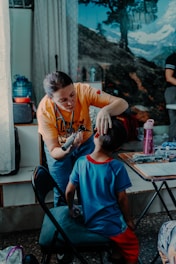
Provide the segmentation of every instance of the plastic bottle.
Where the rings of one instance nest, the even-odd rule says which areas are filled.
[[[143,153],[146,154],[152,154],[154,153],[154,149],[153,134],[153,130],[154,120],[152,119],[148,119],[144,125],[144,131],[143,148]]]
[[[13,83],[13,98],[16,97],[30,97],[31,99],[32,95],[32,83],[29,81],[28,80],[25,76],[16,75],[14,76],[15,80]]]

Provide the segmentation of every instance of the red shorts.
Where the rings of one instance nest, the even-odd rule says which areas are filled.
[[[130,228],[127,228],[124,232],[115,236],[111,236],[110,239],[115,242],[122,255],[128,262],[135,263],[137,262],[139,254],[139,242],[136,235],[135,234]]]

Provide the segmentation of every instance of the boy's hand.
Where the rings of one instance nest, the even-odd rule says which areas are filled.
[[[78,206],[74,205],[73,206],[71,210],[70,208],[70,213],[71,217],[76,218],[81,215],[81,211]]]

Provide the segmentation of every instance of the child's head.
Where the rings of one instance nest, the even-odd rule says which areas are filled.
[[[125,128],[122,122],[115,117],[113,117],[111,118],[112,122],[112,128],[109,128],[106,135],[100,135],[99,137],[99,141],[103,150],[111,152],[114,151],[119,148],[122,144],[126,142],[127,138],[127,133]]]

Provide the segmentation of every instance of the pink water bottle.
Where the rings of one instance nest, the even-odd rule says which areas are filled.
[[[146,154],[152,154],[154,153],[154,149],[153,134],[153,130],[154,120],[152,119],[148,119],[144,125],[144,131],[143,148],[143,153]]]

